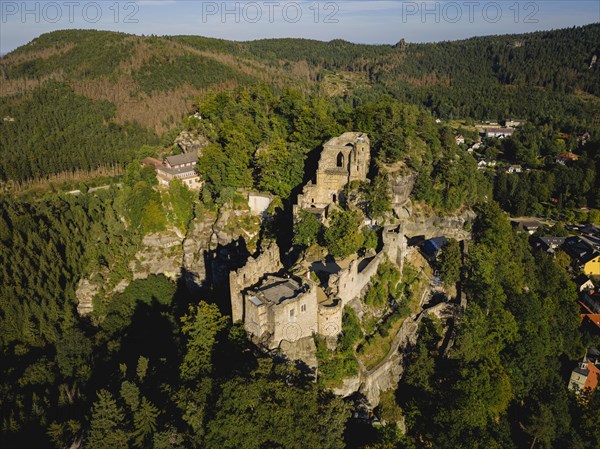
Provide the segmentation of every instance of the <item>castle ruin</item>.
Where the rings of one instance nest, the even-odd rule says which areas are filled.
[[[256,258],[251,258],[244,267],[230,273],[230,283],[232,314],[233,321],[243,321],[245,328],[254,342],[271,350],[279,348],[282,341],[292,343],[308,338],[312,340],[313,335],[317,334],[335,341],[341,329],[342,309],[342,300],[328,298],[314,281],[304,278],[276,275],[282,268],[277,245],[273,242]]]
[[[302,192],[297,199],[297,203],[293,208],[294,217],[304,208],[320,215],[324,213],[331,204],[339,204],[345,186],[352,181],[366,181],[370,162],[370,142],[368,137],[365,133],[357,132],[347,132],[339,136],[333,138],[324,144],[317,169],[315,183],[311,180],[304,187]]]
[[[343,308],[364,292],[382,262],[388,258],[401,267],[406,251],[406,240],[400,228],[388,228],[383,231],[384,247],[378,254],[354,259],[341,266],[328,267],[327,279],[320,286],[311,280],[310,269],[301,277],[280,276],[282,266],[277,245],[273,242],[256,258],[250,258],[244,267],[230,273],[230,287],[233,322],[241,321],[254,342],[270,350],[294,347],[295,342],[312,341],[313,334],[325,337],[329,346],[335,346],[342,327]],[[320,159],[315,184],[311,181],[305,186],[294,207],[294,215],[304,208],[320,215],[339,202],[344,189],[349,182],[366,180],[370,161],[370,143],[367,135],[359,132],[348,132],[325,143]]]

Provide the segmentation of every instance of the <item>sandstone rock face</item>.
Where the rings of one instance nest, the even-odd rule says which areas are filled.
[[[332,391],[336,396],[346,397],[350,396],[359,390],[361,385],[361,375],[360,373],[355,376],[343,379],[343,385],[337,388],[332,389]]]
[[[403,348],[410,344],[414,344],[417,338],[418,324],[420,317],[406,319],[392,343],[392,347],[387,357],[383,360],[374,368],[369,371],[359,362],[360,370],[359,375],[344,379],[343,385],[332,390],[334,394],[344,397],[348,397],[356,392],[358,392],[364,395],[372,407],[378,406],[381,393],[397,386],[403,371]]]
[[[302,360],[309,368],[317,368],[316,347],[313,337],[311,335],[310,337],[302,338],[295,341],[281,340],[280,349],[290,360]]]
[[[209,251],[210,241],[213,234],[213,225],[215,218],[214,214],[210,213],[206,213],[201,216],[196,217],[190,226],[188,233],[183,242],[183,259],[182,263],[184,270],[184,276],[187,288],[192,291],[196,290],[206,282],[207,276],[206,258]]]
[[[179,146],[185,153],[192,152],[196,152],[200,157],[201,153],[201,150],[208,145],[209,142],[207,138],[201,135],[187,131],[182,131],[179,135],[175,140],[175,144]]]
[[[392,207],[394,211],[403,207],[407,203],[408,203],[417,178],[417,173],[411,170],[398,172],[388,174],[388,179],[392,195]]]
[[[98,293],[99,289],[97,285],[93,284],[87,279],[82,279],[79,283],[76,290],[76,295],[78,302],[77,310],[80,316],[85,316],[93,311],[93,299],[96,295]]]
[[[467,228],[466,224],[475,218],[475,214],[472,210],[468,209],[460,213],[442,217],[434,215],[428,216],[414,214],[409,218],[401,221],[404,234],[408,237],[423,236],[427,239],[439,236],[444,236],[448,238],[454,238],[458,240],[470,240],[470,232]]]
[[[181,271],[183,252],[182,246],[183,236],[179,230],[173,227],[170,227],[164,232],[150,234],[144,237],[140,248],[133,260],[129,263],[129,267],[133,275],[133,279],[144,279],[151,275],[156,275],[161,274],[175,281],[179,276]]]

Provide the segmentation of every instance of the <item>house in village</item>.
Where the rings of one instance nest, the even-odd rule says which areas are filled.
[[[522,166],[520,165],[510,165],[506,170],[506,172],[510,174],[521,173],[522,171]]]
[[[577,287],[579,292],[583,292],[591,290],[595,288],[594,284],[588,276],[584,274],[580,274],[573,280]]]
[[[523,119],[514,118],[512,119],[506,120],[505,125],[508,128],[514,128],[519,127],[525,123],[527,121]]]
[[[594,245],[588,238],[574,236],[566,239],[565,241],[564,248],[573,261],[574,266],[581,270],[585,275],[592,276],[600,276],[600,252],[598,252],[597,245]]]
[[[539,249],[548,253],[554,253],[561,248],[565,241],[565,237],[539,237],[534,239],[533,243],[534,247]]]
[[[521,231],[526,232],[531,235],[535,233],[542,225],[541,223],[535,220],[511,220],[511,225]]]
[[[593,253],[586,255],[583,259],[579,260],[582,265],[582,271],[585,275],[592,276],[600,276],[600,253],[594,251]]]
[[[460,135],[459,135],[455,137],[455,142],[456,140],[457,145],[463,144],[465,143],[465,139],[464,136]]]
[[[154,158],[145,158],[142,163],[148,165],[153,165],[156,169],[156,175],[160,186],[168,187],[170,182],[174,179],[180,179],[184,185],[193,190],[199,190],[203,184],[195,167],[198,159],[197,152],[189,152],[178,155],[168,156],[162,162]]]
[[[497,162],[498,161],[493,161],[479,160],[477,164],[478,169],[492,168],[496,166]]]
[[[574,162],[579,160],[579,156],[573,153],[569,152],[567,152],[560,154],[556,159],[556,163],[563,165],[564,165],[569,162]]]
[[[569,384],[569,389],[579,393],[586,391],[592,391],[596,389],[598,383],[598,379],[600,375],[600,365],[597,360],[592,360],[586,356],[571,373]]]

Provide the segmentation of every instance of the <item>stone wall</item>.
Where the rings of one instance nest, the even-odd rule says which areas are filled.
[[[387,357],[372,370],[367,371],[361,363],[359,363],[360,369],[359,374],[350,378],[344,379],[343,385],[332,390],[337,396],[347,397],[357,392],[364,395],[368,401],[371,407],[376,407],[379,403],[381,393],[397,386],[403,371],[403,361],[404,355],[403,348],[410,344],[414,344],[418,336],[418,325],[421,319],[421,315],[417,316],[419,317],[406,319],[395,338]]]
[[[244,305],[242,292],[246,289],[258,283],[263,276],[268,273],[275,273],[281,270],[283,267],[280,260],[279,248],[275,242],[271,242],[261,254],[255,258],[249,258],[245,266],[229,274],[229,281],[231,298],[232,314],[233,323],[244,319]]]
[[[403,269],[404,260],[407,254],[408,248],[408,243],[402,226],[389,226],[384,228],[382,232],[383,250],[391,261],[397,265],[400,269],[401,273]]]
[[[341,299],[337,299],[325,302],[318,305],[318,333],[326,338],[327,342],[330,347],[335,347],[337,342],[337,338],[342,329],[343,304]]]
[[[295,215],[301,210],[313,207],[321,210],[332,203],[338,203],[345,187],[349,182],[366,180],[370,161],[370,144],[368,136],[364,133],[352,132],[347,132],[338,137],[334,137],[324,145],[320,156],[315,183],[311,182],[304,186],[302,194],[298,195],[297,202],[293,209]]]
[[[360,296],[364,289],[369,283],[373,275],[375,275],[380,264],[385,260],[386,256],[383,251],[369,260],[369,258],[357,259],[351,262],[348,268],[332,275],[329,281],[330,286],[332,286],[336,296],[342,300],[342,307],[349,303],[354,298]]]
[[[286,341],[293,342],[305,338],[310,337],[317,332],[318,313],[317,308],[317,286],[312,282],[308,281],[309,290],[292,299],[288,299],[279,304],[271,307],[274,325],[274,331],[271,344],[271,348],[279,347],[282,341]]]

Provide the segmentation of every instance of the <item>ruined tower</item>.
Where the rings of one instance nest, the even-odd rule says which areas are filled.
[[[365,133],[355,132],[347,132],[339,136],[333,138],[324,144],[317,170],[315,184],[311,181],[303,188],[303,192],[298,196],[294,211],[295,216],[301,209],[311,209],[318,213],[330,205],[338,203],[345,186],[352,181],[366,181],[370,162],[370,142],[368,137]]]

